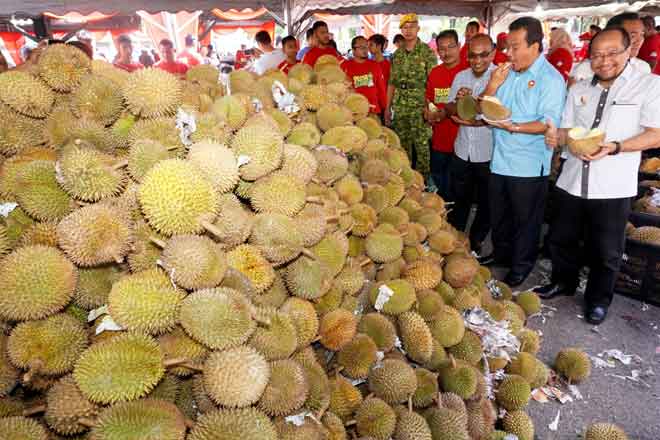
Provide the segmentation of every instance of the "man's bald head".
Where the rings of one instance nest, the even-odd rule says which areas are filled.
[[[494,43],[492,39],[489,35],[485,34],[476,34],[468,43],[468,48],[470,48],[474,45],[478,45],[482,48],[482,45],[486,45],[490,47],[494,47]]]
[[[491,38],[491,37],[485,34],[476,34],[468,43],[468,52],[467,56],[470,67],[476,76],[480,76],[486,71],[492,63],[494,58],[495,47]]]

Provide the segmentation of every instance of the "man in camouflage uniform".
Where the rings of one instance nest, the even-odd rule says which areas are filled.
[[[429,140],[432,134],[432,129],[424,119],[426,81],[431,70],[437,63],[437,57],[430,47],[424,43],[417,37],[419,30],[417,14],[407,14],[400,20],[400,28],[404,37],[404,41],[400,48],[393,54],[390,79],[388,85],[388,104],[384,115],[386,125],[391,125],[400,138],[402,145],[406,150],[415,168],[427,178],[430,171],[430,163]]]

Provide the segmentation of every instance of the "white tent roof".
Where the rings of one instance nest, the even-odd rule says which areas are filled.
[[[660,0],[651,0],[647,1],[638,1],[631,4],[623,3],[611,3],[594,6],[579,7],[558,9],[549,9],[533,13],[533,16],[541,20],[547,20],[560,19],[568,17],[610,17],[625,12],[638,12],[642,11],[650,13],[660,8]],[[522,12],[520,13],[508,14],[501,20],[500,24],[506,25],[518,18],[527,14]]]

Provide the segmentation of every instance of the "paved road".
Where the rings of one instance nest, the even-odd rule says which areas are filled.
[[[577,346],[594,356],[605,350],[618,349],[625,353],[638,355],[642,360],[641,365],[624,366],[617,361],[616,368],[599,369],[593,368],[591,377],[577,387],[585,399],[562,405],[557,402],[540,403],[532,401],[527,409],[535,422],[537,440],[561,440],[576,439],[588,424],[601,421],[617,423],[625,429],[631,440],[660,440],[660,354],[656,354],[656,347],[660,347],[660,308],[651,306],[643,310],[643,303],[617,295],[611,308],[609,318],[594,332],[594,327],[576,315],[582,315],[582,295],[574,297],[563,297],[543,302],[549,306],[555,307],[558,311],[543,324],[539,318],[533,318],[528,326],[540,330],[543,334],[542,350],[539,354],[540,359],[551,366],[558,351],[564,347]],[[651,367],[656,375],[644,379],[648,387],[623,379],[607,376],[611,373],[629,377],[632,369],[646,370]],[[524,290],[541,283],[544,271],[540,266],[548,262],[542,262],[522,287]],[[547,427],[554,419],[560,408],[561,412],[558,431],[553,432]],[[493,270],[496,275],[503,276],[501,271]]]

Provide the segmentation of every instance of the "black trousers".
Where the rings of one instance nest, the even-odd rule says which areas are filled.
[[[494,252],[494,256],[497,261],[511,267],[511,272],[515,274],[526,275],[533,269],[538,253],[539,241],[548,187],[548,176],[532,177],[521,177],[505,176],[491,173],[489,183],[490,214]]]
[[[550,248],[553,265],[553,281],[566,283],[569,287],[577,286],[579,273],[584,262],[590,267],[588,283],[585,293],[585,301],[588,306],[609,306],[612,300],[614,286],[620,266],[625,244],[625,228],[631,209],[631,198],[605,199],[582,199],[557,188],[557,208],[550,237]],[[580,247],[580,241],[584,241],[584,248]]]
[[[450,223],[460,230],[465,230],[468,220],[472,204],[476,202],[477,208],[476,215],[470,229],[469,235],[472,249],[477,250],[485,239],[490,229],[490,218],[489,195],[488,191],[490,172],[490,162],[477,163],[463,160],[454,154],[450,167],[450,177],[449,181],[450,191],[450,197],[455,203],[453,209],[449,214]]]

